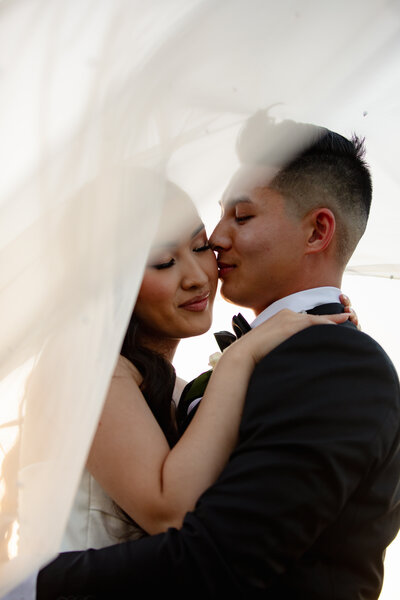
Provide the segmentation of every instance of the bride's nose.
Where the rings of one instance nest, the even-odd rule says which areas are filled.
[[[201,265],[194,255],[194,256],[189,259],[185,262],[185,267],[182,275],[181,286],[185,289],[189,289],[195,287],[202,287],[208,283],[209,279],[207,272],[203,269]]]

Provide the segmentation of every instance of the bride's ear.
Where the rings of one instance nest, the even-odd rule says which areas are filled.
[[[331,243],[336,229],[336,221],[333,212],[328,208],[316,208],[305,216],[306,236],[306,254],[311,254],[323,251],[327,249]]]

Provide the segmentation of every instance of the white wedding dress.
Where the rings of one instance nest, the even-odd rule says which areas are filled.
[[[85,467],[77,492],[60,550],[61,552],[91,548],[96,549],[129,540],[138,539],[145,534],[141,529],[127,522],[119,511],[117,506]]]
[[[104,490],[85,467],[82,475],[70,514],[60,551],[84,550],[90,548],[96,549],[123,542],[138,539],[146,534],[141,528],[128,521],[122,512],[113,500]],[[172,400],[177,404],[186,382],[177,377]]]

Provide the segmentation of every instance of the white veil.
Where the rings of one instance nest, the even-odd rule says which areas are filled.
[[[254,111],[269,107],[274,119],[288,118],[321,124],[350,137],[353,130],[365,136],[375,184],[373,205],[369,228],[349,268],[356,273],[400,278],[400,246],[397,241],[400,220],[396,133],[400,131],[400,10],[396,0],[339,0],[331,4],[308,0],[151,0],[3,0],[0,4],[0,256],[0,596],[57,554],[63,531],[138,288],[163,203],[164,187],[142,176],[143,167],[177,182],[192,196],[209,228],[218,213],[213,209],[236,165],[235,140],[240,126]]]

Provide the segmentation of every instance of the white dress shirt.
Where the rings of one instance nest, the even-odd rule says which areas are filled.
[[[341,289],[334,287],[327,286],[304,290],[290,295],[278,300],[270,305],[255,318],[250,327],[254,328],[270,318],[283,309],[289,309],[295,312],[304,312],[320,305],[332,303],[340,303],[339,297],[342,293]]]

